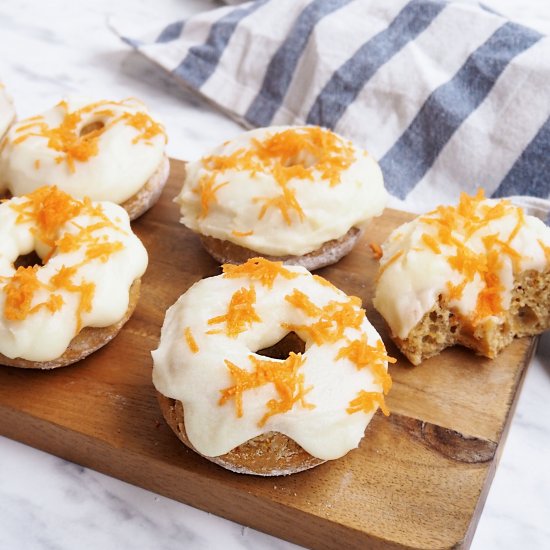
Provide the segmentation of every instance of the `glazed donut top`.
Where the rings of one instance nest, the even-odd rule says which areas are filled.
[[[109,200],[119,204],[133,196],[155,172],[163,160],[166,137],[163,127],[152,119],[142,103],[132,98],[121,101],[100,101],[92,103],[72,98],[62,101],[50,110],[40,115],[20,121],[12,126],[6,137],[0,157],[0,191],[9,190],[14,197],[28,193],[47,182],[78,198],[89,197],[93,200]]]
[[[503,323],[502,314],[509,308],[515,275],[524,270],[542,270],[548,267],[550,260],[550,228],[537,218],[525,215],[523,211],[506,200],[485,199],[481,190],[474,198],[463,193],[458,206],[442,206],[394,230],[382,247],[383,252],[374,302],[375,307],[384,316],[394,336],[404,339],[427,312],[431,310],[440,296],[459,314],[473,326],[488,322]]]
[[[368,423],[379,406],[387,414],[383,395],[390,389],[391,380],[387,372],[388,357],[381,339],[366,317],[358,298],[349,297],[325,280],[301,267],[283,267],[282,263],[255,258],[240,266],[224,265],[222,275],[201,280],[194,285],[168,310],[162,330],[159,348],[152,353],[154,361],[153,382],[159,392],[184,404],[185,427],[189,439],[198,452],[206,456],[219,456],[254,437],[270,431],[283,433],[294,440],[312,455],[321,459],[336,459],[358,446]],[[268,358],[255,352],[275,344],[293,330],[305,343],[305,353],[291,353],[286,360]]]
[[[0,139],[2,138],[9,127],[13,121],[15,117],[15,110],[12,102],[10,98],[5,91],[4,85],[0,81]]]
[[[371,218],[381,213],[387,201],[381,171],[373,158],[350,142],[325,129],[311,126],[297,127],[276,127],[253,130],[225,143],[210,155],[188,165],[186,178],[179,196],[175,199],[181,206],[182,222],[196,232],[233,243],[269,255],[303,255],[317,249],[326,242],[341,237],[354,226],[360,228]]]
[[[127,213],[119,206],[110,202],[96,203],[88,200],[78,201],[54,187],[42,187],[30,194],[3,202],[0,206],[0,353],[11,358],[18,357],[32,361],[48,361],[61,357],[74,336],[85,326],[102,327],[116,323],[123,317],[129,305],[129,289],[133,282],[143,274],[147,265],[147,254],[139,239],[132,233]],[[42,260],[43,265],[14,268],[14,261],[34,250]]]

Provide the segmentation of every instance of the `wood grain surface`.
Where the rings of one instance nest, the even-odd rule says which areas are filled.
[[[343,458],[290,477],[268,479],[231,473],[206,461],[181,444],[162,419],[151,382],[151,350],[156,348],[165,311],[194,281],[220,273],[219,266],[201,248],[198,237],[178,223],[178,209],[172,202],[182,180],[185,164],[173,160],[171,177],[159,203],[133,226],[150,253],[150,266],[142,281],[142,297],[132,318],[112,342],[77,365],[41,373],[0,366],[0,433],[56,455],[271,534],[313,548],[431,549],[468,548],[494,472],[526,367],[534,348],[534,339],[518,339],[495,360],[484,359],[457,347],[414,368],[399,354],[387,336],[387,329],[371,304],[377,264],[367,244],[380,243],[395,226],[411,218],[409,214],[388,210],[371,225],[370,231],[347,258],[318,272],[348,293],[361,297],[368,315],[398,362],[389,368],[394,384],[387,401],[392,413],[388,419],[377,413],[359,448]]]

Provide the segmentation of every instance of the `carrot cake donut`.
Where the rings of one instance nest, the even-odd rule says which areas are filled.
[[[525,215],[523,211],[506,200],[486,199],[481,191],[474,197],[463,194],[457,206],[442,206],[394,230],[382,247],[383,253],[374,300],[374,305],[388,323],[393,338],[401,350],[414,365],[448,347],[458,344],[471,348],[481,355],[493,358],[515,337],[539,334],[550,327],[550,228],[537,218]]]
[[[4,85],[0,81],[0,141],[14,120],[15,118],[15,110],[11,99],[5,91]]]
[[[140,278],[147,266],[147,254],[140,240],[132,233],[127,213],[118,205],[108,202],[79,201],[56,188],[45,186],[25,195],[3,202],[0,206],[0,364],[19,367],[48,369],[66,365],[82,359],[112,339],[128,319],[136,305],[139,294]]]
[[[128,211],[131,219],[135,219],[151,207],[158,198],[168,177],[169,165],[165,152],[166,137],[163,127],[150,116],[145,106],[137,100],[132,98],[121,101],[100,101],[92,103],[74,98],[62,101],[45,113],[18,122],[12,126],[6,137],[0,157],[0,191],[15,196],[29,193],[47,182],[79,199],[88,197],[92,200],[111,201],[121,205]]]
[[[206,250],[219,262],[240,263],[258,255],[311,269],[315,269],[334,263],[350,251],[372,217],[381,214],[388,198],[379,166],[369,154],[329,130],[312,126],[262,128],[245,133],[215,149],[211,154],[187,166],[187,174],[181,191],[175,200],[181,207],[181,222],[200,235]]]
[[[224,265],[222,275],[201,280],[191,287],[167,312],[158,349],[152,353],[154,362],[153,379],[164,416],[174,431],[185,444],[211,461],[236,472],[268,476],[294,473],[342,456],[359,445],[367,425],[379,407],[388,414],[383,398],[392,385],[387,369],[388,357],[381,339],[366,317],[358,298],[350,297],[325,280],[298,266],[288,266],[257,257],[240,265]],[[271,347],[278,343],[280,352],[285,340],[287,345],[277,359]]]

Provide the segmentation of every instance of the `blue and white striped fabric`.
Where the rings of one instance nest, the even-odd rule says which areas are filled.
[[[392,203],[418,212],[456,199],[460,191],[474,192],[478,186],[484,187],[488,196],[529,195],[537,214],[546,216],[550,187],[550,40],[534,30],[517,24],[472,1],[414,0],[258,0],[205,12],[162,28],[128,35],[119,29],[120,35],[137,50],[172,73],[174,77],[248,127],[288,124],[316,124],[329,127],[363,145],[380,161],[388,190],[398,199]]]

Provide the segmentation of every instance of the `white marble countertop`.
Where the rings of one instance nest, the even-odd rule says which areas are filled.
[[[208,148],[239,132],[239,127],[174,85],[163,72],[132,52],[113,35],[106,25],[107,14],[119,16],[129,13],[161,22],[180,19],[187,14],[217,6],[216,2],[204,0],[109,1],[21,0],[0,3],[0,77],[15,99],[19,117],[31,116],[53,105],[64,95],[72,93],[116,99],[132,95],[142,98],[166,125],[170,139],[169,155],[180,158],[194,159]],[[264,549],[291,549],[293,545],[41,452],[0,436],[0,548],[5,549],[157,549],[187,548]],[[550,452],[550,333],[541,338],[538,353],[529,368],[505,448],[472,545],[475,550],[495,549],[504,550],[550,548],[550,470],[547,465]],[[550,3],[533,0],[492,0],[485,3],[550,34]]]

